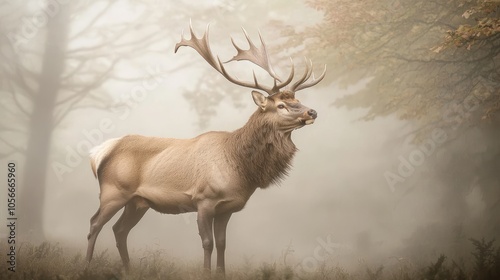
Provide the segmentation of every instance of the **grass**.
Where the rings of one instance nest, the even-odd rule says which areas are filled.
[[[419,267],[402,258],[398,258],[395,265],[389,267],[379,266],[371,266],[364,261],[360,262],[357,269],[350,271],[339,266],[323,263],[311,271],[304,271],[284,264],[287,260],[273,263],[263,263],[256,266],[249,263],[245,264],[240,267],[228,267],[226,279],[244,280],[249,279],[273,280],[282,279],[314,279],[321,280],[332,279],[347,280],[354,279],[379,280],[383,279],[406,280],[420,279],[431,280],[455,279],[462,280],[481,280],[500,279],[500,248],[495,248],[493,240],[489,241],[470,239],[473,247],[469,260],[460,262],[448,259],[445,255],[441,255],[436,259]],[[0,254],[0,261],[4,270],[0,272],[0,279],[48,279],[61,280],[72,279],[81,280],[94,279],[98,280],[129,279],[207,279],[200,263],[182,263],[169,260],[161,250],[151,251],[134,263],[130,273],[125,273],[118,257],[110,257],[107,250],[96,253],[89,268],[85,270],[86,264],[82,253],[76,253],[69,249],[64,249],[60,244],[45,242],[37,245],[24,242],[17,251],[17,272],[7,272],[7,254]],[[0,247],[2,252],[7,252],[7,242],[1,242]],[[214,273],[211,279],[219,279]]]

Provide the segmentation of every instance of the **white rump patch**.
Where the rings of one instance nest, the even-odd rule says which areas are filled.
[[[94,160],[96,172],[98,170],[99,166],[102,161],[109,153],[121,138],[112,138],[114,139],[110,139],[95,147],[90,150],[90,157],[93,162]]]

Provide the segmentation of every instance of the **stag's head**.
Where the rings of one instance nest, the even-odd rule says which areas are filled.
[[[246,31],[242,29],[249,44],[249,49],[246,50],[239,47],[231,37],[231,41],[238,53],[233,58],[226,62],[246,60],[251,62],[263,69],[271,76],[274,81],[272,86],[266,86],[259,83],[253,71],[253,82],[248,82],[242,81],[229,75],[219,57],[212,54],[208,39],[209,25],[201,38],[196,37],[190,24],[190,39],[185,39],[182,34],[181,41],[175,45],[175,53],[182,46],[188,46],[194,49],[216,70],[232,83],[242,86],[259,90],[260,91],[252,91],[252,96],[255,103],[259,108],[260,112],[266,117],[276,123],[279,129],[285,131],[290,131],[313,123],[317,117],[317,112],[301,104],[299,100],[295,98],[295,93],[300,90],[313,86],[320,82],[324,77],[326,72],[326,65],[321,75],[317,78],[314,77],[312,63],[306,59],[304,74],[297,80],[293,83],[295,71],[293,61],[290,57],[291,67],[290,73],[286,79],[282,79],[274,71],[266,49],[266,46],[259,32],[259,36],[261,44],[258,48],[250,39]],[[262,93],[263,92],[267,93],[267,96]]]

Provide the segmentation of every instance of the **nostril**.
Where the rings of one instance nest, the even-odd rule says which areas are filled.
[[[311,109],[307,112],[308,114],[308,115],[315,119],[317,116],[317,112],[315,110]]]

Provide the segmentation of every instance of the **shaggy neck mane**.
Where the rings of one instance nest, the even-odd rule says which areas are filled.
[[[260,109],[254,113],[243,127],[231,133],[228,139],[228,143],[231,151],[229,154],[230,160],[245,182],[250,187],[266,188],[273,183],[277,183],[287,175],[291,165],[292,158],[297,150],[291,139],[291,132],[284,133],[279,131],[276,123],[272,122]]]

